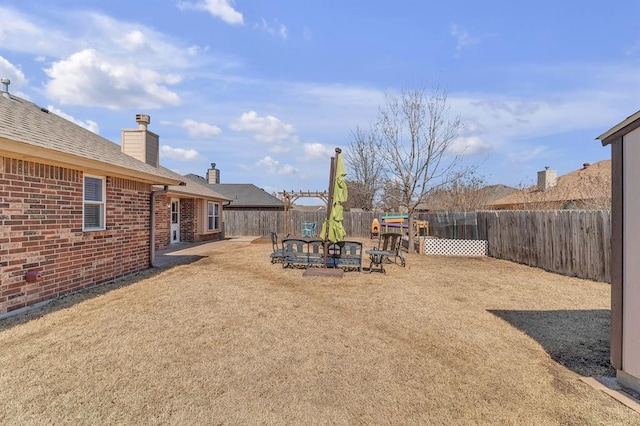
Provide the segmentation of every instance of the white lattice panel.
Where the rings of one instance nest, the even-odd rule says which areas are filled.
[[[427,238],[425,241],[425,254],[430,255],[461,256],[486,256],[488,253],[488,241],[480,240],[459,240],[432,238]]]

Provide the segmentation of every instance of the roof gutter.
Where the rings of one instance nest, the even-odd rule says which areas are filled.
[[[139,180],[145,183],[167,185],[180,185],[182,180],[159,174],[153,174],[146,171],[141,171],[122,166],[117,166],[100,160],[85,158],[75,155],[58,151],[54,151],[41,147],[21,142],[17,142],[7,138],[0,136],[0,154],[5,154],[18,159],[52,165],[84,170],[86,172],[97,174],[102,174],[129,179]]]
[[[155,217],[156,197],[160,195],[168,194],[168,186],[165,184],[164,189],[151,192],[150,213],[151,220],[150,221],[150,263],[151,267],[156,267],[155,260],[155,224],[156,222]]]

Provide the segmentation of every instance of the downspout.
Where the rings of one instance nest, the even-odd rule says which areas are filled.
[[[156,267],[155,260],[155,216],[156,196],[160,195],[167,194],[169,186],[165,185],[163,190],[151,191],[151,203],[150,210],[151,208],[150,233],[150,261],[151,267]]]

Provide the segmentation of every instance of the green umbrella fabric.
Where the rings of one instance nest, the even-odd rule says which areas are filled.
[[[333,243],[343,240],[346,235],[343,225],[343,208],[342,203],[347,202],[348,194],[346,180],[346,169],[344,163],[343,158],[341,153],[337,153],[335,160],[335,180],[332,199],[333,202],[330,216],[324,221],[320,235],[324,238]],[[328,227],[328,235],[327,232],[327,225]]]

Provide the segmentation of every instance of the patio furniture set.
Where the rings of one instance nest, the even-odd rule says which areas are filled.
[[[291,238],[285,238],[279,243],[276,232],[271,232],[271,238],[273,251],[270,256],[272,263],[281,263],[283,268],[290,267],[324,267],[324,241],[317,239]],[[385,273],[384,264],[393,263],[399,264],[404,267],[406,263],[401,251],[402,235],[395,233],[385,233],[380,235],[377,246],[364,252],[369,256],[370,263],[368,272],[377,271]],[[340,241],[335,243],[328,243],[327,251],[326,267],[333,268],[356,269],[362,272],[362,259],[363,247],[362,243],[353,241]]]

